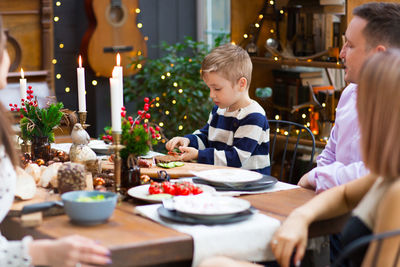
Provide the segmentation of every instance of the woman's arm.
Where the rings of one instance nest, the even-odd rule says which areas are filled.
[[[375,227],[373,230],[375,235],[376,234],[389,231],[398,230],[400,229],[400,180],[399,180],[393,184],[384,197],[379,205],[377,215],[377,219]],[[394,266],[396,257],[399,257],[398,253],[400,253],[400,235],[389,237],[382,240],[381,247],[377,248],[378,241],[372,242],[369,247],[365,258],[363,262],[363,266],[371,266],[374,261],[376,262],[376,266]],[[396,266],[400,266],[400,260],[399,258]]]
[[[371,187],[376,179],[375,175],[370,174],[344,185],[333,188],[318,195],[302,206],[293,211],[274,235],[271,242],[271,248],[278,262],[284,267],[289,266],[289,261],[293,251],[296,249],[296,254],[293,262],[299,264],[304,255],[306,247],[308,234],[308,227],[313,221],[333,218],[349,212],[359,203],[362,198]]]

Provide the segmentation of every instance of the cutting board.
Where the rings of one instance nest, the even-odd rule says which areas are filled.
[[[185,162],[183,166],[179,167],[176,167],[169,169],[158,167],[155,166],[150,168],[140,168],[140,171],[141,175],[147,175],[151,177],[157,177],[157,172],[161,170],[165,171],[169,174],[171,178],[190,177],[191,177],[195,176],[190,172],[193,171],[201,171],[215,169],[231,168],[236,169],[232,167],[222,166],[218,166],[206,164],[194,163],[189,162]],[[105,169],[113,169],[113,164],[111,163],[102,163],[102,168]]]
[[[58,194],[50,194],[47,189],[39,187],[38,187],[35,195],[33,199],[27,200],[21,200],[15,199],[13,204],[9,211],[8,216],[20,216],[22,208],[26,205],[38,203],[48,201],[53,201],[60,200],[60,195]]]

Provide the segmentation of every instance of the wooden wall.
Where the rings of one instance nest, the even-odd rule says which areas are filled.
[[[83,0],[63,0],[60,7],[53,5],[55,16],[60,16],[60,21],[54,24],[54,43],[55,57],[57,60],[55,67],[55,74],[60,73],[62,79],[56,79],[56,92],[58,100],[64,102],[65,106],[72,110],[78,109],[76,74],[77,60],[79,52],[81,40],[88,26],[88,20],[85,12]],[[139,5],[141,12],[137,18],[143,25],[142,32],[144,36],[148,36],[148,57],[155,58],[160,55],[160,49],[156,47],[162,40],[171,43],[182,41],[184,36],[191,36],[196,40],[196,0],[140,0]],[[86,70],[86,80],[88,123],[93,125],[87,129],[92,137],[96,137],[103,132],[104,127],[111,124],[109,89],[109,82],[107,77],[96,77],[88,65],[84,63]],[[133,111],[135,103],[128,103],[128,112]],[[94,80],[98,81],[96,87],[91,83]],[[64,44],[64,48],[59,47],[60,42]],[[66,92],[65,87],[69,87],[70,91]]]

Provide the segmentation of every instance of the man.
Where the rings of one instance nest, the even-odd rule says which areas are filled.
[[[392,47],[400,48],[400,4],[396,3],[367,3],[354,9],[353,12],[354,17],[349,24],[346,33],[346,42],[341,50],[340,57],[344,61],[345,69],[345,81],[350,83],[343,92],[337,107],[335,125],[331,132],[330,138],[325,148],[321,154],[317,159],[317,167],[306,174],[301,178],[298,184],[303,187],[313,189],[320,192],[335,186],[343,184],[363,176],[369,173],[362,161],[359,144],[360,134],[358,124],[358,117],[356,109],[356,99],[358,78],[361,67],[365,60],[375,53],[385,50]]]

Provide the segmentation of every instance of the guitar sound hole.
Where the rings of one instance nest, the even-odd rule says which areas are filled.
[[[111,22],[117,24],[121,22],[124,16],[124,11],[121,7],[117,6],[113,6],[115,7],[111,7],[109,11],[109,18]]]

